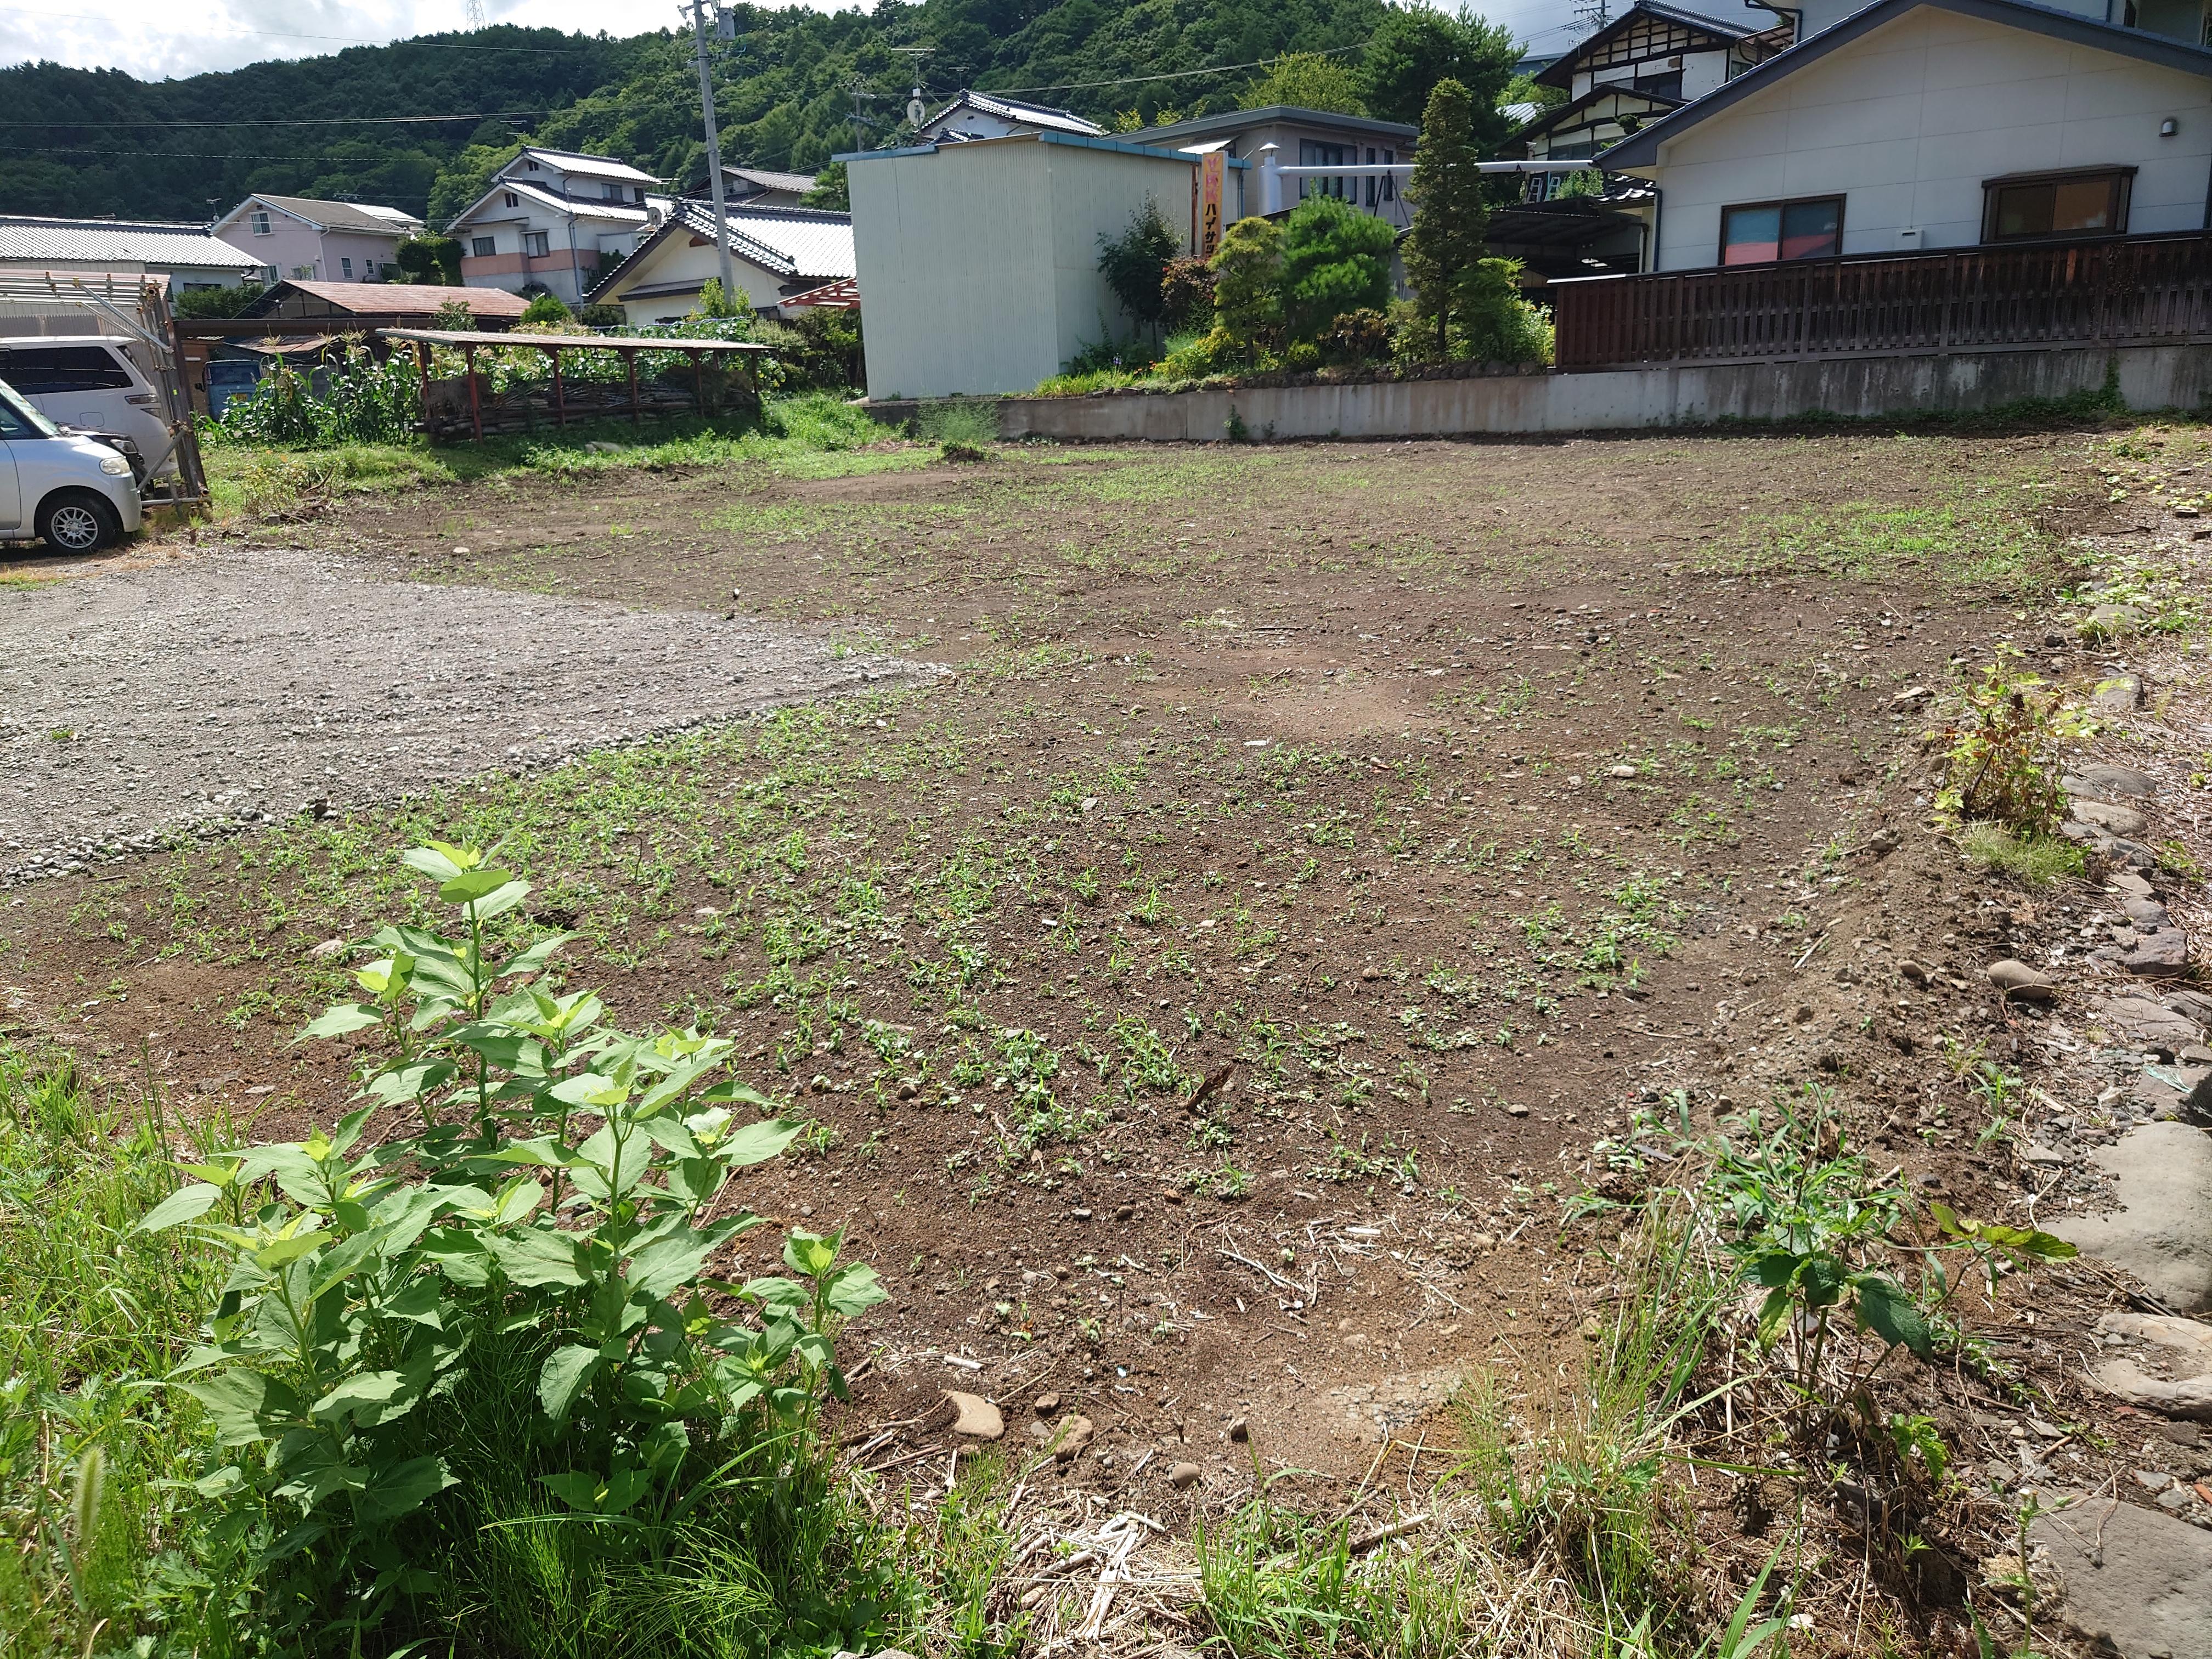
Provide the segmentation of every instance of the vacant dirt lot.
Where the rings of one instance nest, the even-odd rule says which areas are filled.
[[[392,849],[424,836],[505,838],[544,923],[575,928],[569,982],[601,984],[622,1018],[691,1023],[747,1037],[756,1079],[819,1125],[747,1198],[767,1215],[844,1227],[893,1288],[861,1395],[875,1421],[915,1416],[947,1385],[1025,1407],[1042,1390],[1090,1413],[1104,1454],[1071,1474],[1166,1513],[1249,1490],[1250,1462],[1358,1478],[1394,1437],[1449,1440],[1434,1410],[1471,1367],[1534,1397],[1571,1382],[1586,1328],[1631,1288],[1562,1227],[1561,1200],[1659,1180],[1675,1090],[1698,1121],[1807,1078],[1829,1084],[1887,1160],[1996,1212],[2019,1188],[1969,1122],[1925,1115],[1933,1057],[1946,1037],[2010,1059],[2019,1028],[1978,981],[1808,994],[1805,963],[1966,956],[1960,933],[2026,946],[2043,919],[1925,839],[1928,771],[1898,694],[1969,671],[2008,637],[2063,678],[2105,672],[2053,626],[2072,537],[2112,526],[2109,438],[2078,433],[1954,435],[1841,434],[1176,451],[1018,448],[965,466],[861,451],[832,477],[625,475],[356,500],[238,539],[228,569],[299,541],[407,583],[508,587],[696,620],[705,611],[957,671],[942,683],[880,691],[311,821],[17,892],[0,962],[17,1020],[280,1125],[347,1098],[344,1054],[284,1046],[342,980],[311,948],[363,930],[404,903]],[[557,720],[579,701],[559,641],[535,646],[481,712]],[[2070,1292],[2043,1285],[2045,1324],[2018,1352],[2057,1370]],[[1155,1483],[1183,1456],[1207,1471],[1188,1495]],[[1962,1533],[1938,1541],[1960,1562],[1987,1547]],[[2106,1292],[2075,1278],[2084,1318]]]

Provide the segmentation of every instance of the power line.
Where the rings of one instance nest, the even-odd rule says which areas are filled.
[[[1019,88],[975,87],[973,90],[988,94],[998,93],[1036,93],[1085,89],[1118,85],[1166,81],[1234,72],[1271,65],[1280,57],[1291,54],[1283,53],[1266,59],[1193,70],[1120,77],[1089,82]],[[1297,52],[1300,56],[1328,56],[1363,51],[1369,43],[1364,41],[1348,46]]]

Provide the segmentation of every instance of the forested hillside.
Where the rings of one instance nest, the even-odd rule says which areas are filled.
[[[158,82],[44,64],[0,70],[0,97],[11,140],[0,155],[0,211],[203,219],[253,190],[380,201],[437,218],[459,210],[518,138],[619,155],[680,185],[704,179],[690,43],[665,32],[620,40],[503,27]],[[865,91],[875,143],[894,136],[916,60],[896,47],[927,47],[921,79],[936,95],[966,84],[1023,91],[1103,120],[1232,107],[1256,80],[1251,71],[1106,85],[1079,84],[1250,63],[1285,52],[1351,46],[1368,40],[1389,14],[1384,0],[884,0],[871,13],[738,8],[738,41],[722,47],[718,92],[727,156],[768,167],[811,171],[854,143],[854,83]]]

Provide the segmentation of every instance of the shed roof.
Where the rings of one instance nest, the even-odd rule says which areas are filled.
[[[206,226],[176,222],[78,219],[32,216],[0,216],[0,261],[28,262],[45,260],[95,264],[113,261],[126,265],[177,266],[243,271],[259,270],[264,262],[215,238]]]
[[[1875,0],[1874,3],[1771,58],[1601,153],[1593,164],[1614,170],[1656,166],[1660,145],[1923,4],[2197,75],[2212,76],[2212,51],[2021,0]]]
[[[271,314],[289,292],[297,292],[323,301],[335,310],[370,316],[434,315],[445,305],[456,300],[468,306],[473,316],[520,319],[529,303],[520,295],[501,289],[420,284],[350,283],[289,279],[276,283],[246,308],[242,316],[253,319]]]

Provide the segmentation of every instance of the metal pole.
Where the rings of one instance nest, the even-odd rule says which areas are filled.
[[[474,441],[481,445],[483,435],[480,397],[474,356],[474,343],[465,343],[464,348]]]
[[[719,276],[726,304],[732,301],[735,286],[727,240],[725,190],[708,47],[707,24],[713,0],[694,0],[690,10],[695,39],[695,55],[699,77],[712,205],[714,216]]]
[[[565,428],[566,422],[565,399],[559,347],[548,347],[548,350],[550,362],[553,398],[558,426]]]
[[[636,367],[636,354],[635,350],[625,350],[623,354],[627,370],[630,409],[634,426],[640,422],[641,416]]]
[[[426,435],[431,434],[430,381],[430,348],[428,343],[417,341],[416,344],[424,431]]]

